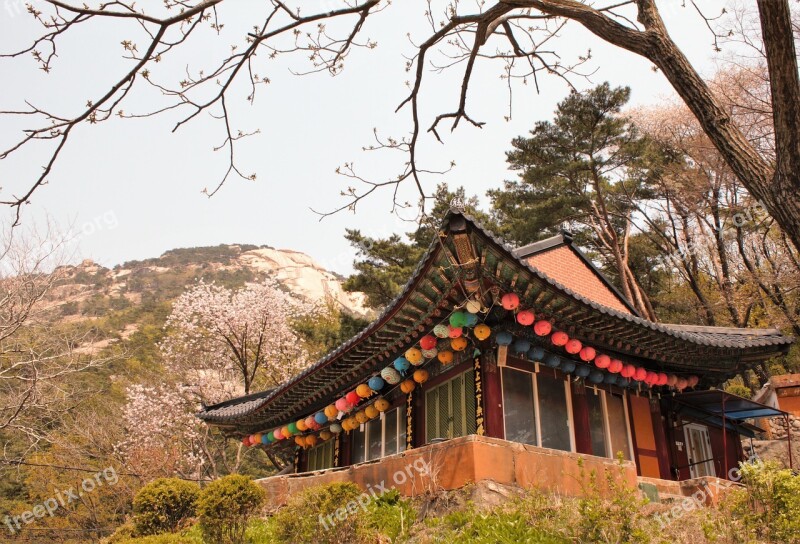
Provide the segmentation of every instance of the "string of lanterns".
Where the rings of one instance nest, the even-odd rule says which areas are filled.
[[[429,372],[422,366],[435,359],[445,367],[455,360],[455,353],[462,352],[470,345],[465,330],[470,328],[476,340],[482,342],[492,337],[492,328],[479,321],[478,312],[488,312],[478,300],[470,299],[462,306],[466,311],[457,309],[389,365],[325,408],[313,414],[267,432],[245,436],[242,441],[245,446],[268,445],[294,437],[295,445],[305,448],[312,447],[342,432],[349,433],[371,420],[379,417],[390,408],[390,403],[381,394],[387,386],[398,387],[406,395],[428,380]],[[524,327],[531,327],[535,336],[543,339],[548,337],[551,344],[578,358],[583,364],[546,351],[523,336],[517,338],[504,329],[493,335],[496,345],[509,347],[518,355],[580,378],[595,384],[615,385],[624,388],[634,384],[652,387],[668,387],[679,391],[696,386],[700,378],[696,376],[682,377],[672,374],[651,371],[606,355],[559,330],[554,330],[551,322],[545,319],[536,320],[534,312],[529,309],[520,310],[520,299],[516,293],[506,293],[499,299],[504,310],[514,312],[517,323]],[[378,394],[374,401],[364,402]]]

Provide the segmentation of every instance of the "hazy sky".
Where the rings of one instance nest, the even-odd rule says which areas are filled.
[[[393,111],[407,93],[403,54],[413,54],[406,32],[418,41],[427,36],[423,1],[397,0],[385,11],[369,19],[362,34],[378,42],[376,50],[353,50],[343,73],[333,78],[327,73],[298,77],[289,72],[309,68],[304,55],[272,61],[259,55],[255,70],[271,79],[271,85],[261,88],[254,107],[245,103],[245,86],[236,87],[231,97],[234,125],[246,131],[260,129],[261,133],[242,142],[237,154],[244,171],[258,173],[257,182],[232,179],[210,200],[200,190],[214,187],[226,169],[225,155],[211,150],[222,141],[221,124],[206,115],[176,133],[171,132],[176,115],[140,120],[117,120],[78,128],[46,186],[37,191],[23,218],[30,223],[48,215],[79,233],[79,254],[109,266],[128,260],[156,256],[171,248],[236,243],[264,244],[306,252],[331,269],[348,274],[354,253],[343,238],[344,228],[358,228],[374,237],[411,229],[390,214],[390,193],[377,193],[361,204],[356,214],[345,212],[321,221],[310,209],[329,210],[345,202],[339,194],[350,182],[334,174],[335,167],[350,161],[369,179],[384,179],[398,173],[403,156],[360,151],[372,141],[373,126],[385,135],[402,136],[410,130],[409,110]],[[512,138],[529,130],[535,121],[549,119],[556,104],[569,89],[557,78],[542,76],[538,95],[532,85],[515,87],[512,121],[506,122],[508,96],[500,65],[484,62],[477,67],[467,101],[470,114],[488,124],[481,130],[463,124],[441,144],[424,134],[420,146],[422,164],[435,169],[456,160],[457,168],[442,178],[426,177],[429,189],[442,180],[485,198],[485,191],[514,176],[506,169],[504,155]],[[59,56],[50,75],[42,73],[28,56],[17,60],[0,59],[0,110],[24,108],[24,100],[70,115],[127,69],[120,42],[129,39],[144,47],[144,37],[132,22],[90,25],[59,45]],[[582,89],[607,80],[616,85],[631,85],[633,105],[655,104],[671,97],[671,89],[663,76],[640,58],[603,43],[575,24],[550,46],[566,60],[592,49],[592,81],[573,80]],[[226,28],[220,38],[207,31],[188,43],[180,57],[153,69],[159,76],[179,80],[184,69],[212,68],[213,61],[250,30],[265,2],[240,0],[223,4],[219,11]],[[711,34],[691,8],[681,8],[682,0],[663,0],[659,2],[671,34],[705,76],[715,71]],[[426,70],[422,94],[422,123],[426,129],[435,115],[456,108],[461,66],[441,75]],[[19,0],[0,0],[0,51],[5,52],[28,45],[37,30]],[[45,151],[43,145],[0,164],[0,197],[21,192],[41,166]],[[143,87],[124,109],[131,113],[166,104],[159,95]],[[4,147],[19,136],[24,123],[0,119],[0,142]],[[305,12],[336,8],[338,0],[303,2]],[[725,1],[703,0],[708,13],[718,13]],[[158,6],[161,1],[146,0],[140,4]]]

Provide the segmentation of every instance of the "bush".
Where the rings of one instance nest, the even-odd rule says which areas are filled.
[[[285,506],[273,517],[279,542],[291,543],[300,542],[314,542],[320,544],[337,544],[345,542],[350,543],[358,540],[358,534],[364,528],[363,509],[357,505],[351,512],[347,512],[347,504],[358,504],[358,497],[362,495],[360,488],[352,483],[333,483],[311,487],[291,497]],[[340,520],[335,513],[340,509],[345,509],[346,515]]]
[[[138,491],[133,501],[134,523],[137,535],[143,536],[174,532],[182,526],[187,519],[194,516],[196,503],[201,490],[197,484],[174,478],[161,478],[151,482]]]
[[[393,542],[408,536],[410,530],[416,519],[417,514],[410,501],[402,498],[400,494],[396,489],[392,489],[370,503],[366,520],[367,527],[387,537]]]
[[[203,490],[197,504],[197,510],[204,539],[213,544],[238,544],[244,542],[249,519],[258,511],[265,501],[266,493],[260,486],[245,476],[239,475],[229,475],[211,483]]]
[[[158,535],[154,535],[137,538],[133,538],[116,541],[119,544],[203,544],[200,540],[193,536],[174,534],[162,534]]]

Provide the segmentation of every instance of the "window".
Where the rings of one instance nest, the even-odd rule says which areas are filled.
[[[507,440],[572,452],[572,436],[570,422],[570,409],[566,381],[549,376],[545,373],[535,374],[504,367],[501,374],[502,382],[505,435]]]
[[[385,412],[382,418],[377,418],[369,421],[354,431],[352,435],[352,464],[377,459],[404,451],[406,444],[405,403],[398,408]]]
[[[627,410],[624,398],[620,395],[600,390],[594,390],[587,388],[586,393],[589,415],[592,450],[593,455],[615,458],[620,452],[625,460],[630,460],[631,456]]]
[[[476,418],[476,402],[474,388],[474,370],[469,370],[443,383],[428,390],[425,395],[426,417],[426,434],[427,442],[437,438],[453,438],[473,434],[477,431]]]
[[[334,445],[335,439],[330,439],[315,447],[311,448],[308,452],[308,456],[307,471],[313,471],[326,469],[333,467],[334,449]]]

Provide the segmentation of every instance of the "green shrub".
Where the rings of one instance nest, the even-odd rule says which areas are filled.
[[[213,482],[203,489],[197,504],[197,511],[204,539],[210,544],[238,544],[245,541],[245,533],[249,521],[265,502],[266,494],[262,488],[247,477],[240,475],[229,475]]]
[[[194,516],[196,503],[201,490],[197,484],[174,478],[161,478],[151,482],[138,491],[133,501],[134,523],[137,535],[143,536],[174,532],[189,518]]]
[[[363,509],[357,505],[351,512],[347,512],[347,504],[358,504],[358,498],[363,493],[356,484],[337,482],[308,488],[290,498],[285,506],[275,515],[274,520],[278,541],[287,543],[304,542],[313,542],[321,544],[335,544],[356,541],[359,528],[363,526]],[[336,515],[337,511],[343,514],[341,519]]]
[[[408,536],[410,530],[416,519],[417,514],[410,501],[401,497],[400,493],[395,488],[380,496],[369,504],[367,511],[366,522],[367,527],[387,537],[393,542]]]
[[[177,534],[161,534],[159,535],[154,535],[127,539],[116,541],[120,544],[203,544],[201,540],[193,536]]]

